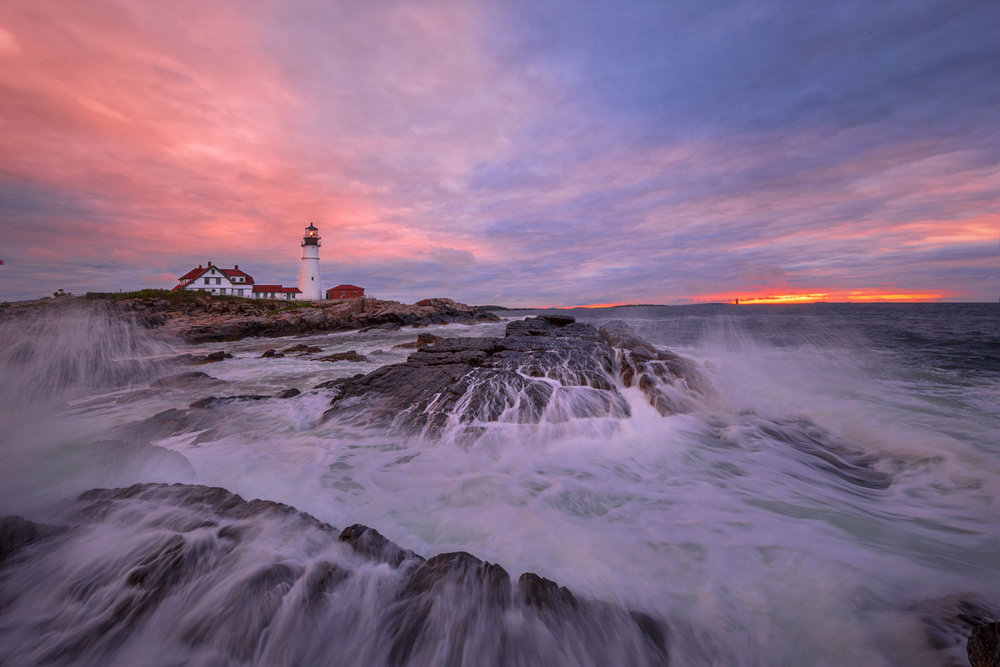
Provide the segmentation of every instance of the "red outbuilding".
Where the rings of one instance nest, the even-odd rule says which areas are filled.
[[[364,298],[364,288],[348,284],[342,284],[326,290],[326,300],[341,300],[359,298]]]

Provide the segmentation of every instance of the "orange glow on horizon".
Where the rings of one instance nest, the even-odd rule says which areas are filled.
[[[948,294],[923,292],[917,293],[889,293],[854,291],[846,292],[820,292],[800,294],[759,295],[723,298],[709,298],[702,301],[720,302],[735,302],[738,297],[738,304],[785,304],[823,302],[932,302],[945,300],[953,295]]]
[[[584,308],[588,309],[597,308],[606,308],[629,305],[633,305],[633,302],[615,302],[613,303],[604,303],[568,306],[557,306],[553,309],[565,309]]]

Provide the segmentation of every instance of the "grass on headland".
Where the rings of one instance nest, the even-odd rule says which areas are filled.
[[[275,306],[271,313],[300,309],[312,306],[311,301],[289,302],[282,300],[267,300],[227,295],[214,295],[204,291],[184,290],[143,289],[129,292],[88,292],[83,297],[88,300],[111,301],[115,302],[136,299],[153,299],[164,300],[173,305],[193,304],[210,298],[213,302],[254,304],[257,305],[271,305]]]

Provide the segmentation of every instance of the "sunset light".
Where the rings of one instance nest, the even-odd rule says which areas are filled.
[[[206,254],[290,281],[296,274],[295,238],[310,219],[331,234],[322,261],[337,263],[344,281],[362,283],[379,295],[405,300],[447,295],[468,302],[515,306],[726,301],[789,302],[820,300],[996,300],[998,294],[996,176],[1000,150],[992,38],[972,11],[919,22],[917,32],[894,39],[898,19],[889,7],[869,8],[864,29],[830,7],[816,10],[806,31],[780,28],[805,9],[727,7],[716,13],[635,0],[634,9],[509,6],[487,2],[377,3],[363,10],[337,1],[164,3],[147,0],[56,3],[52,0],[0,1],[0,216],[0,299],[37,298],[62,288],[74,293],[166,286]],[[696,24],[713,38],[698,39],[685,26]]]

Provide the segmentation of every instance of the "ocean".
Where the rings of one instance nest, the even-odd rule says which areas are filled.
[[[334,391],[316,385],[404,361],[412,349],[392,349],[424,332],[445,337],[501,336],[507,323],[322,334],[188,346],[160,341],[153,332],[86,308],[40,309],[37,316],[0,319],[0,516],[19,515],[39,525],[79,526],[55,548],[43,539],[0,561],[0,663],[7,664],[403,664],[380,649],[378,592],[398,575],[387,566],[361,566],[321,540],[263,518],[254,548],[204,574],[190,564],[136,608],[134,566],[115,561],[126,546],[176,536],[192,541],[211,525],[181,530],[140,502],[121,501],[98,523],[80,515],[80,493],[150,482],[198,484],[288,505],[340,530],[355,523],[372,527],[397,544],[424,556],[464,550],[511,573],[533,572],[568,588],[575,597],[633,609],[663,624],[670,665],[966,665],[964,641],[970,622],[999,620],[1000,587],[1000,305],[937,304],[866,304],[643,306],[557,311],[594,325],[623,319],[646,341],[694,360],[719,392],[685,413],[661,417],[636,387],[617,386],[631,407],[631,417],[567,418],[565,412],[548,412],[540,424],[489,422],[478,439],[408,437],[322,419]],[[408,664],[633,664],[628,645],[607,640],[598,657],[571,648],[599,641],[590,636],[520,632],[524,619],[511,611],[499,621],[518,646],[497,654],[489,628],[458,626],[469,638],[462,653],[419,643]],[[281,606],[295,584],[269,597],[271,612],[243,608],[227,586],[265,562],[307,572],[323,558],[364,574],[342,612],[328,611],[306,626]],[[232,400],[175,429],[135,425],[208,396],[272,397],[291,387],[303,392],[294,398]],[[262,352],[300,344],[319,347],[326,353],[356,350],[366,362],[323,362],[314,355],[261,358]],[[176,367],[177,355],[223,351],[234,357],[202,366]],[[164,375],[204,371],[208,380],[156,385]],[[503,318],[534,317],[539,311],[502,311]],[[202,548],[209,554],[217,538],[205,533]]]

